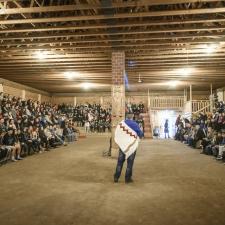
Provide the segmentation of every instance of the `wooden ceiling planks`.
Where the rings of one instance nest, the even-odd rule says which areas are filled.
[[[182,81],[184,85],[193,84],[201,89],[208,88],[205,84],[210,83],[215,87],[225,86],[225,18],[225,1],[211,0],[173,0],[107,1],[111,4],[104,4],[104,1],[95,0],[83,0],[51,1],[47,0],[17,1],[0,1],[0,77],[12,80],[51,92],[66,92],[81,91],[80,82],[91,82],[96,83],[96,90],[110,90],[111,72],[111,51],[122,50],[126,52],[126,70],[128,74],[129,82],[133,85],[138,85],[137,81],[140,73],[144,82],[150,86],[160,81],[178,80]],[[194,73],[187,77],[180,75],[177,70],[186,67],[194,67]],[[69,71],[79,72],[80,76],[71,81],[66,78],[64,73]],[[207,53],[205,48],[212,45],[218,45],[214,52]],[[42,59],[38,59],[36,54],[43,51],[46,56]],[[156,85],[160,89],[165,88],[165,85]]]

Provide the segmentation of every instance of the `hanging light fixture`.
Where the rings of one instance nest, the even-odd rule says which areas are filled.
[[[139,75],[138,83],[142,83],[143,81],[141,79],[140,72]]]

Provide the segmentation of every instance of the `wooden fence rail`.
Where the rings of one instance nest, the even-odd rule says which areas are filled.
[[[184,107],[184,98],[182,97],[174,97],[168,96],[170,97],[164,96],[162,97],[151,97],[150,100],[150,108],[153,109],[179,109]]]

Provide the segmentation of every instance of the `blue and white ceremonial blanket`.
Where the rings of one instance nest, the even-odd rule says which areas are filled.
[[[117,126],[115,132],[115,141],[116,143],[124,154],[126,155],[126,159],[136,151],[138,147],[140,139],[139,138],[136,132],[125,123],[125,121],[121,121]]]

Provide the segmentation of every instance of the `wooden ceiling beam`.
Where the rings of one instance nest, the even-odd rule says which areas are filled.
[[[58,6],[47,6],[33,7],[19,8],[21,9],[13,8],[9,8],[2,10],[0,10],[0,15],[6,15],[26,13],[29,13],[58,12],[67,11],[84,10],[98,9],[113,8],[117,8],[138,7],[142,6],[161,5],[177,4],[188,3],[196,3],[201,2],[198,0],[169,0],[171,1],[165,0],[138,0],[140,1],[126,2],[113,2],[110,4],[78,4]],[[202,3],[203,2],[216,2],[219,0],[201,0]],[[3,1],[1,2],[7,2],[7,0]]]
[[[48,1],[42,1],[41,5],[37,0],[33,0],[30,6],[25,8],[23,2],[18,0],[15,9],[15,1],[4,6],[0,11],[2,20],[0,20],[0,76],[12,80],[50,91],[58,92],[80,90],[80,82],[92,82],[99,85],[95,90],[109,90],[111,81],[111,52],[116,50],[125,51],[126,57],[126,70],[132,87],[137,86],[139,72],[145,83],[138,86],[142,89],[147,83],[156,89],[161,87],[162,82],[176,79],[182,81],[182,85],[193,84],[203,89],[211,82],[216,87],[224,84],[225,62],[225,18],[224,20],[225,6],[222,1],[149,0],[131,1],[113,1],[112,5],[104,7],[100,1],[89,0],[85,1],[75,0],[78,4],[70,5],[72,1],[56,1],[58,5],[49,5]],[[181,77],[177,70],[187,66],[193,67],[195,71],[190,77]],[[215,52],[207,55],[203,44],[221,44]],[[78,72],[82,75],[74,80],[67,80],[64,74],[67,70]],[[42,60],[36,59],[35,50],[44,51],[48,55]],[[103,8],[110,8],[115,10],[103,10]],[[156,7],[148,7],[156,4]],[[37,27],[32,28],[31,24]],[[203,4],[206,2],[211,4]]]
[[[64,58],[66,60],[68,58],[87,58],[85,59],[92,58],[92,59],[99,58],[111,58],[111,55],[109,54],[104,53],[100,54],[101,53],[91,54],[83,54],[85,53],[77,54],[54,54],[54,53],[45,56],[45,60],[49,59],[53,59]],[[16,59],[20,60],[21,59],[29,59],[34,58],[32,59],[37,59],[37,56],[35,56],[35,52],[33,55],[23,56],[11,56],[13,55],[6,57],[8,56],[1,55],[0,58],[1,60]]]
[[[101,62],[107,61],[111,61],[111,59],[105,60],[107,59],[101,58],[92,58],[84,59],[86,58],[82,58],[78,59],[65,59],[67,60],[63,59],[49,59],[44,61],[49,62],[63,62],[68,61],[72,62],[81,61],[79,62],[86,61],[103,61]],[[34,60],[33,59],[29,60],[10,60],[7,62],[9,62],[13,64],[18,63],[22,63],[26,62],[27,63],[35,62],[38,60]],[[8,61],[2,61],[1,59],[0,64],[4,64]]]
[[[23,79],[28,79],[37,80],[42,78],[46,80],[56,79],[64,80],[69,82],[70,80],[65,77],[62,72],[48,73],[43,73],[35,71],[34,71],[33,75],[32,73],[26,73],[25,72],[23,76],[17,76],[15,71],[12,71],[12,73],[5,74],[5,72],[1,70],[0,74],[5,77],[9,77],[7,78],[13,77]],[[141,73],[141,77],[149,78],[150,79],[154,77],[159,77],[160,80],[159,74],[160,74],[162,79],[164,77],[168,77],[172,76],[182,80],[187,78],[180,76],[182,75],[177,73],[176,69],[170,68],[163,68],[159,70],[155,69],[143,68],[141,68],[143,72]],[[79,70],[81,76],[74,79],[74,81],[76,81],[82,79],[105,79],[110,79],[111,77],[111,73],[109,70],[108,73],[100,70],[99,71],[83,70]],[[204,69],[199,71],[197,71],[192,74],[189,78],[191,79],[195,77],[200,78],[198,79],[203,78],[207,79],[208,75],[210,78],[210,76],[216,80],[218,78],[224,79],[224,70],[220,72],[220,71],[213,69],[209,71],[205,71]],[[128,79],[134,78],[138,77],[139,72],[133,71],[127,71],[128,73]],[[46,79],[46,75],[48,75],[48,78]]]
[[[63,79],[58,79],[54,78],[50,80],[47,80],[43,78],[42,79],[38,79],[34,82],[37,83],[44,82],[46,83],[42,85],[50,84],[50,86],[55,82],[62,83],[60,84],[61,86],[68,84],[66,83],[71,84],[72,82],[76,83],[81,82],[90,82],[97,83],[110,84],[110,77],[107,79],[103,77],[104,78],[95,79],[97,78],[91,79],[78,79],[75,81],[68,80],[63,82],[63,85],[62,84]],[[180,79],[175,76],[163,76],[162,75],[161,80],[159,76],[157,77],[151,77],[147,78],[143,77],[141,78],[146,82],[147,82],[151,83],[154,78],[154,82],[158,81],[162,82],[163,79],[171,80],[188,81],[183,79]],[[209,80],[208,83],[220,83],[224,84],[225,82],[223,79],[221,79],[215,80],[212,75],[211,77],[202,78],[198,78],[194,77],[189,79],[188,82],[196,81],[203,82]],[[13,78],[16,81],[30,82],[35,81],[30,78],[28,78],[23,80],[22,78]],[[137,82],[138,80],[138,76],[135,77],[128,80],[131,85],[133,82],[133,81]],[[2,77],[5,79],[12,79],[12,78],[13,77]]]
[[[24,63],[24,62],[28,63],[40,61],[51,62],[55,62],[80,61],[102,61],[102,62],[111,60],[111,57],[100,56],[98,57],[87,57],[83,58],[83,57],[78,58],[77,56],[73,58],[72,56],[67,57],[69,58],[63,57],[65,58],[60,57],[54,58],[48,58],[41,60],[35,58],[31,59],[29,57],[26,59],[21,58],[17,60],[12,58],[13,59],[7,58],[9,59],[3,58],[1,59],[0,64],[4,64],[7,62],[12,63],[12,64],[17,62],[18,63]],[[144,59],[166,59],[170,58],[171,59],[173,58],[178,59],[182,58],[187,59],[187,54],[177,54],[173,55],[165,54],[155,54],[149,55],[151,54],[143,56],[144,55],[135,55],[127,56],[127,59],[131,60]],[[206,60],[213,60],[214,57],[224,57],[225,55],[224,53],[214,53],[209,55],[204,53],[205,54],[201,54],[197,53],[195,54],[189,54],[188,57],[190,59],[199,58],[203,58]]]
[[[185,10],[173,10],[153,11],[149,12],[127,13],[120,13],[105,15],[91,15],[77,16],[55,17],[43,18],[21,19],[0,20],[0,25],[20,24],[35,23],[49,23],[75,21],[99,20],[118,19],[138,18],[139,17],[154,17],[171,16],[188,15],[205,14],[209,14],[224,13],[225,11],[225,7],[221,7],[217,8],[202,8]]]
[[[85,51],[92,52],[111,52],[114,50],[123,50],[128,52],[132,51],[145,50],[153,50],[158,48],[159,50],[163,48],[163,47],[173,49],[185,48],[187,46],[192,46],[196,45],[197,46],[203,44],[207,44],[224,43],[225,39],[224,38],[220,39],[210,40],[206,39],[196,40],[179,40],[175,42],[176,41],[162,41],[158,42],[154,41],[150,42],[134,43],[133,42],[127,43],[123,43],[119,44],[115,47],[108,45],[102,45],[104,44],[98,45],[94,45],[90,46],[80,45],[72,46],[68,45],[54,46],[39,46],[29,47],[25,46],[15,47],[0,47],[0,50],[2,54],[4,53],[8,53],[13,54],[18,52],[21,53],[30,53],[34,51],[32,50],[51,50],[63,52],[65,50],[69,50],[73,52],[74,52],[74,50],[79,53],[84,53]]]
[[[48,75],[48,77],[44,79],[49,79],[53,76],[58,75],[61,79],[65,79],[64,72],[66,72],[69,70],[63,69],[53,70],[47,71],[39,69],[25,69],[27,70],[19,69],[10,70],[6,69],[1,69],[0,73],[5,75],[6,76],[16,76],[21,74],[21,79],[23,79],[23,76],[29,75],[30,77],[34,76],[34,80],[36,74],[38,79],[43,75]],[[138,66],[135,68],[129,68],[125,70],[128,72],[128,77],[132,77],[133,76],[129,73],[132,72],[141,71],[138,69],[144,69],[149,72],[152,71],[156,72],[157,74],[159,73],[163,75],[162,71],[163,73],[164,71],[166,75],[174,74],[172,75],[177,75],[178,77],[182,79],[186,79],[186,77],[180,77],[181,74],[178,74],[178,69],[184,68],[184,66],[176,65],[170,65],[151,66],[151,67],[147,65],[143,66]],[[225,67],[221,67],[214,65],[215,66],[210,66],[206,71],[205,69],[206,67],[202,65],[202,66],[197,65],[199,66],[195,67],[194,66],[194,71],[192,75],[190,76],[207,76],[207,74],[212,75],[213,75],[215,79],[220,76],[220,77],[224,79]],[[79,68],[75,68],[75,71],[80,73],[84,72],[84,73],[81,78],[86,79],[84,78],[89,78],[88,74],[86,74],[85,71],[89,71],[90,75],[91,78],[101,77],[101,75],[100,70],[103,74],[102,77],[107,77],[111,77],[111,72],[106,75],[105,72],[110,71],[112,71],[110,67],[101,68],[95,67],[96,68],[90,67],[77,67]],[[99,72],[99,74],[95,75],[92,74],[97,72]],[[78,79],[79,77],[75,78]]]
[[[3,44],[4,39],[5,40],[20,40],[19,44],[20,43],[22,46],[23,42],[22,40],[29,39],[33,41],[29,41],[30,44],[35,43],[32,39],[43,39],[60,38],[67,37],[65,38],[78,37],[97,37],[102,35],[109,36],[119,36],[116,38],[111,38],[112,43],[114,40],[115,42],[124,38],[120,36],[122,35],[137,35],[152,34],[154,35],[148,35],[148,38],[152,40],[163,39],[170,39],[185,38],[206,37],[221,37],[225,36],[225,32],[218,32],[214,33],[210,32],[205,34],[199,33],[199,31],[213,31],[224,30],[225,26],[220,26],[222,27],[204,27],[179,29],[167,30],[169,29],[150,30],[140,31],[142,30],[136,31],[121,31],[116,33],[106,32],[87,32],[83,34],[81,33],[65,33],[41,35],[15,36],[1,36],[0,38]],[[179,32],[179,33],[183,32],[184,34],[163,35],[165,34],[163,33],[172,33],[175,32]],[[72,44],[74,40],[61,40],[61,42],[66,41],[71,41]],[[187,32],[191,32],[189,31],[195,32],[197,32],[193,34],[191,33],[184,33]],[[103,41],[106,39],[95,38]],[[135,40],[135,36],[131,39]],[[158,35],[162,33],[164,34],[162,35]],[[93,40],[89,40],[93,42],[95,41]],[[53,39],[52,42],[54,43]]]
[[[27,69],[32,68],[43,69],[48,70],[50,65],[52,70],[60,68],[66,69],[67,68],[69,70],[78,67],[78,66],[83,67],[87,67],[103,66],[101,67],[107,66],[111,66],[111,62],[110,61],[108,62],[104,62],[104,64],[101,62],[92,62],[88,63],[84,62],[68,62],[50,63],[52,64],[47,63],[23,64],[16,64],[12,66],[12,64],[7,64],[7,63],[0,65],[0,68],[7,68],[11,70],[16,69],[16,70],[20,68]],[[142,61],[135,61],[134,66],[129,66],[129,65],[126,61],[126,67],[128,68],[132,68],[138,65],[161,66],[159,65],[182,65],[186,66],[188,63],[184,60],[176,61],[178,60],[171,60],[167,62],[166,61],[154,60],[146,61],[140,60]],[[208,65],[210,61],[210,65],[225,66],[224,60],[223,58],[219,60],[215,60],[211,61],[212,60],[195,61],[197,60],[196,59],[188,61],[190,66],[195,65],[193,66],[204,65]]]
[[[145,22],[141,21],[135,21],[122,23],[114,24],[110,25],[102,23],[102,24],[87,25],[65,26],[59,26],[38,28],[20,28],[6,29],[0,30],[0,34],[5,33],[18,33],[43,32],[50,31],[77,30],[98,29],[119,28],[126,27],[130,27],[151,26],[173,25],[182,24],[198,24],[205,23],[203,24],[216,23],[224,23],[225,19],[224,18],[220,18],[210,17],[212,18],[200,19],[187,19],[179,20],[175,19],[171,20],[165,20],[149,21]]]
[[[179,55],[183,54],[189,57],[193,54],[201,54],[205,57],[210,57],[210,56],[206,51],[204,46],[200,47],[202,48],[191,49],[182,47],[184,48],[181,49],[177,48],[170,49],[172,48],[166,49],[167,48],[163,49],[164,48],[158,49],[150,49],[150,51],[149,51],[126,53],[126,57],[131,58],[129,57],[138,56],[144,56],[165,55],[169,55],[167,56],[174,55]],[[63,53],[64,52],[58,53],[51,52],[45,55],[45,59],[51,59],[64,58],[65,60],[68,58],[84,58],[82,57],[89,58],[97,58],[101,57],[106,58],[111,58],[111,54],[109,53],[78,53],[71,53],[67,52]],[[0,59],[5,60],[12,60],[12,59],[16,60],[25,59],[29,59],[34,58],[32,59],[37,59],[35,52],[32,54],[24,55],[1,54]],[[220,46],[222,47],[217,47],[219,48],[215,50],[214,54],[221,54],[225,53],[225,46]]]
[[[63,61],[54,61],[50,62],[43,60],[34,60],[34,62],[30,63],[29,64],[30,65],[48,65],[52,66],[62,64],[68,65],[78,63],[76,64],[87,63],[111,63],[111,59],[109,60],[90,60],[92,61],[85,60],[79,61],[81,60],[71,61],[67,61],[69,62]],[[167,56],[164,58],[159,58],[159,57],[155,59],[148,56],[149,57],[136,58],[133,62],[157,62],[173,62],[178,60],[175,58],[168,58],[168,56]],[[196,61],[196,58],[190,58],[189,57],[188,62],[200,62],[219,61],[223,61],[225,58],[224,56],[217,57],[213,56],[212,58],[212,56],[207,58],[199,57]],[[28,65],[26,62],[16,61],[13,63],[9,62],[11,61],[7,61],[2,64],[4,65],[9,65],[9,67],[13,65]],[[185,58],[180,58],[179,61],[182,62],[182,61],[187,62],[187,57],[183,57]],[[132,58],[128,57],[127,56],[126,62],[132,61]]]
[[[93,64],[100,63],[111,63],[111,60],[105,61],[89,61],[83,60],[81,61],[77,60],[75,61],[71,61],[67,62],[63,61],[59,62],[58,61],[48,62],[43,62],[45,61],[39,62],[35,61],[33,62],[29,62],[29,65],[33,66],[36,65],[44,65],[52,67],[55,65],[63,64],[64,65],[72,65],[76,64],[79,65],[83,63],[95,63]],[[150,57],[150,59],[148,56],[148,59],[144,58],[132,60],[136,63],[158,63],[171,62],[175,62],[178,60],[175,58],[170,58],[166,57],[161,59],[159,57],[156,59]],[[196,58],[189,58],[189,60],[188,61],[191,66],[191,63],[204,62],[208,63],[208,66],[211,61],[216,61],[220,63],[224,63],[225,57],[217,57],[209,58],[207,59],[202,57],[202,58],[199,57],[196,61]],[[28,63],[24,62],[17,61],[13,62],[13,63],[9,61],[2,63],[3,66],[8,66],[10,70],[14,65],[15,67],[19,65],[24,66],[28,65]],[[187,63],[187,58],[179,58],[179,62],[182,62]],[[131,61],[130,57],[129,59],[128,57],[127,61]],[[1,67],[1,63],[0,65]]]
[[[176,48],[176,45],[181,46],[185,44],[189,44],[210,43],[221,42],[225,42],[225,38],[221,38],[207,39],[207,37],[203,39],[191,40],[189,40],[195,37],[191,36],[190,38],[186,40],[182,40],[172,41],[174,40],[166,41],[165,40],[159,41],[150,41],[148,40],[152,40],[152,38],[143,37],[131,38],[124,38],[112,40],[113,39],[104,39],[82,40],[64,40],[54,41],[54,46],[51,46],[52,42],[53,41],[44,41],[32,42],[28,41],[22,42],[2,42],[0,45],[0,50],[12,50],[10,51],[16,50],[21,51],[21,48],[25,49],[24,50],[28,49],[32,50],[36,48],[41,49],[49,48],[50,49],[61,49],[65,48],[66,49],[83,48],[88,47],[90,50],[90,47],[95,48],[96,45],[98,47],[96,48],[102,47],[106,48],[109,47],[114,48],[118,47],[127,46],[133,45],[133,47],[143,45],[157,46],[164,45],[172,45]],[[111,41],[116,42],[120,42],[114,46],[110,43]],[[1,48],[1,47],[6,46],[6,48]],[[96,43],[95,45],[91,44],[92,43]],[[15,47],[10,47],[12,46],[17,46]],[[82,45],[77,45],[77,44],[81,44]],[[98,43],[102,43],[100,44],[96,44]],[[72,43],[69,45],[67,44]]]
[[[5,76],[11,77],[9,76],[11,75],[15,77],[20,76],[22,80],[24,76],[29,75],[32,80],[32,75],[33,76],[38,75],[37,80],[42,73],[46,76],[47,76],[46,80],[51,78],[51,74],[61,74],[61,79],[66,79],[66,77],[62,75],[69,70],[63,69],[62,69],[58,71],[46,71],[40,70],[36,71],[32,70],[11,70],[3,69],[0,73]],[[158,66],[160,67],[152,66],[153,67],[145,66],[139,66],[138,68],[126,69],[126,70],[129,74],[129,78],[131,72],[135,72],[138,73],[142,71],[140,70],[144,70],[147,72],[153,71],[159,75],[159,73],[163,75],[162,71],[167,73],[165,74],[172,74],[177,75],[178,78],[182,78],[181,74],[177,74],[179,69],[185,68],[183,67],[185,66],[178,65],[172,66],[172,64],[169,68],[169,66]],[[194,67],[194,69],[198,71],[197,72],[193,72],[198,76],[207,76],[207,74],[214,76],[215,80],[220,74],[222,79],[224,79],[224,65],[223,67],[213,66],[209,68],[209,71],[203,70],[207,67],[202,66],[200,67]],[[72,71],[87,73],[104,73],[103,77],[107,78],[106,74],[109,74],[109,77],[111,77],[111,69],[110,67],[106,68],[96,68],[94,69],[90,67],[83,67],[81,68],[75,68]],[[89,75],[83,74],[84,75],[83,79],[89,78]],[[94,80],[96,77],[100,77],[100,75],[96,76],[92,75],[91,76]],[[183,79],[188,79],[185,77],[183,77]],[[36,78],[34,77],[33,77],[34,80]]]

